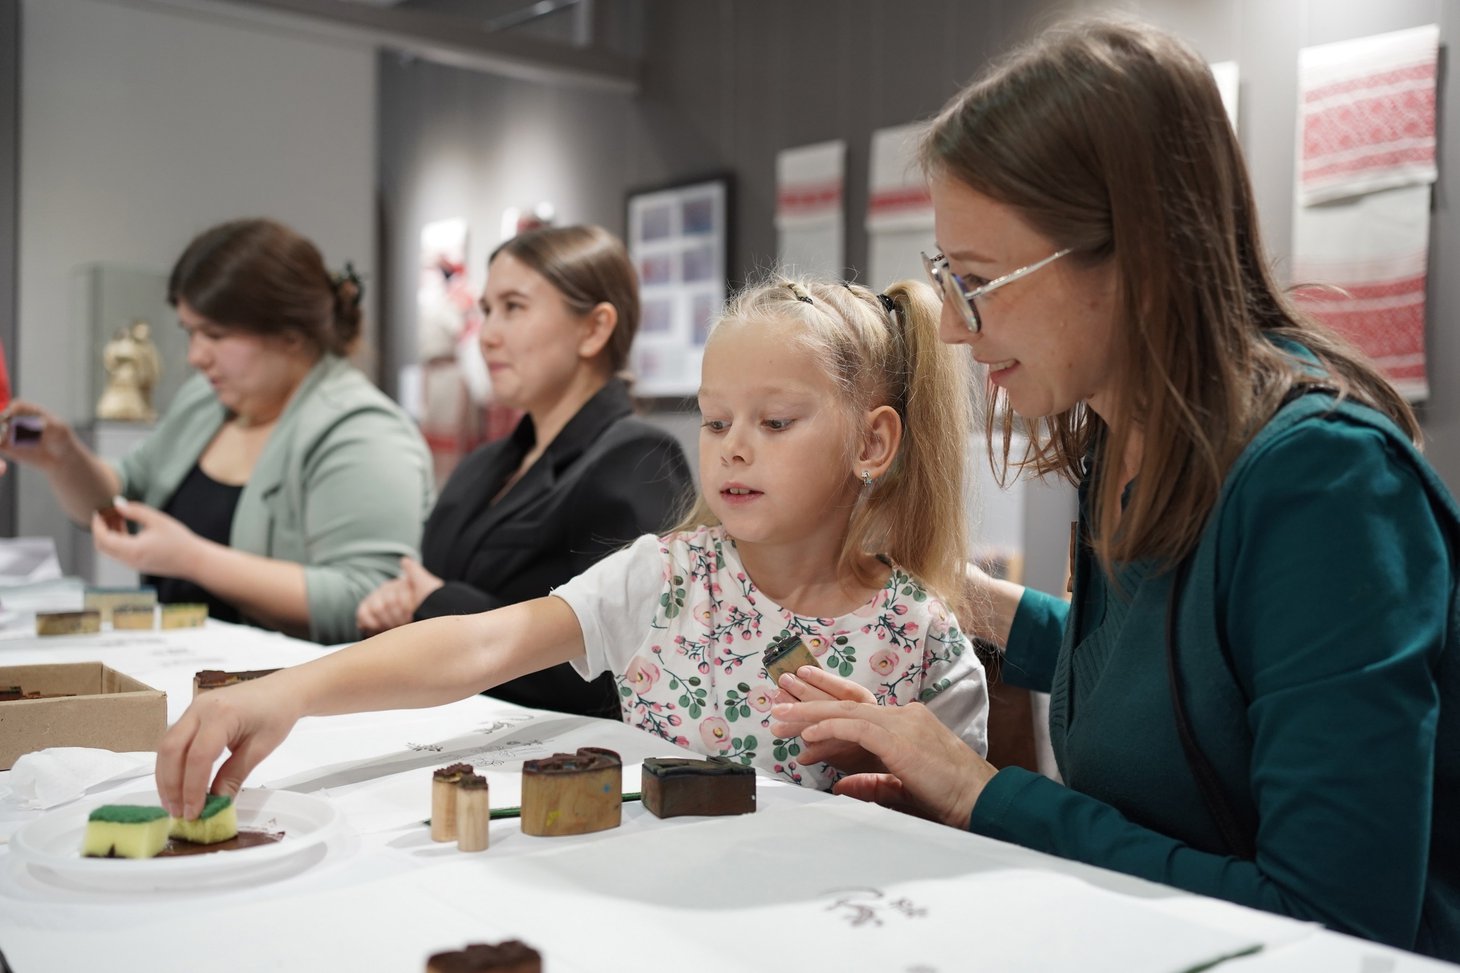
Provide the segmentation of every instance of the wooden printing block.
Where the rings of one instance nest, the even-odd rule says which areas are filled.
[[[103,622],[114,622],[114,611],[122,608],[151,610],[157,603],[156,589],[152,587],[140,587],[138,588],[87,588],[84,593],[84,609],[100,611]]]
[[[467,763],[456,763],[433,771],[431,794],[432,812],[430,822],[430,835],[432,840],[438,842],[456,841],[457,837],[457,787],[463,777],[474,773],[473,767]]]
[[[149,630],[156,628],[156,613],[154,607],[114,607],[111,613],[112,626],[114,630]]]
[[[489,823],[490,819],[489,786],[486,777],[472,773],[462,774],[457,784],[456,803],[456,838],[459,852],[477,852],[486,850],[489,845]]]
[[[100,613],[95,610],[62,612],[37,612],[36,617],[36,631],[38,636],[54,636],[87,633],[95,633],[100,631]]]
[[[98,508],[97,512],[109,530],[120,532],[128,532],[128,521],[114,505],[107,505]]]
[[[525,762],[522,769],[521,824],[523,833],[538,836],[557,836],[589,833],[616,827],[621,823],[622,789],[622,760],[616,752],[600,748],[584,747],[573,754],[561,753],[545,758]]]
[[[678,758],[648,758],[643,762],[641,791],[644,805],[654,815],[661,818],[685,815],[729,815],[751,813],[756,810],[756,776],[753,768],[722,756],[713,756],[706,759]]]
[[[425,973],[542,973],[541,957],[538,951],[517,940],[510,940],[497,944],[470,944],[463,949],[435,954],[429,957]]]
[[[199,627],[204,625],[208,616],[207,604],[197,603],[177,603],[161,605],[161,629],[169,629]]]
[[[763,663],[772,684],[778,685],[780,676],[785,673],[793,673],[802,666],[808,665],[820,668],[819,663],[798,635],[788,634],[772,640],[763,657]]]
[[[278,671],[277,667],[263,670],[239,671],[203,670],[196,672],[193,678],[193,693],[194,699],[201,692],[216,689],[262,677]]]

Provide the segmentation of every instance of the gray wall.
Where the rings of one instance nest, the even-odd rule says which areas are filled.
[[[16,274],[18,234],[17,205],[19,178],[18,164],[19,122],[18,110],[19,102],[20,0],[0,0],[0,348],[4,349],[8,368],[13,370],[16,360]],[[0,536],[13,536],[15,532],[15,477],[0,478]]]
[[[534,195],[558,202],[561,221],[594,220],[622,233],[625,191],[729,169],[735,178],[731,276],[763,269],[774,260],[774,157],[779,149],[835,138],[846,139],[847,271],[866,267],[865,214],[870,133],[930,115],[992,55],[1064,13],[1117,9],[1134,13],[1183,35],[1211,61],[1236,60],[1242,73],[1239,130],[1250,164],[1270,250],[1281,268],[1290,243],[1298,49],[1305,46],[1437,22],[1445,46],[1460,40],[1460,5],[1430,0],[1133,0],[1121,3],[1071,0],[642,0],[644,70],[639,97],[544,89],[443,68],[385,62],[381,71],[381,200],[389,233],[386,262],[393,280],[412,281],[414,235],[425,220],[463,214],[476,232],[474,271],[494,240],[501,209]],[[1454,490],[1460,486],[1460,276],[1442,273],[1460,251],[1460,214],[1452,211],[1450,190],[1460,172],[1460,103],[1453,71],[1442,72],[1440,174],[1432,236],[1429,346],[1432,398],[1423,411],[1431,459]],[[1071,503],[1067,490],[1031,493],[1026,520],[1029,580],[1050,587],[1062,584]],[[410,294],[392,295],[393,348],[410,349]],[[661,420],[692,439],[693,422],[669,413]]]

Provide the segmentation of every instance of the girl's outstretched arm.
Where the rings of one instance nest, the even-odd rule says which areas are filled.
[[[158,750],[156,775],[160,800],[171,814],[191,819],[201,811],[207,792],[235,795],[256,765],[283,741],[300,717],[389,709],[429,707],[464,698],[512,679],[583,655],[583,635],[574,612],[559,598],[545,597],[480,614],[436,618],[400,627],[315,660],[256,680],[201,694],[164,736]],[[226,749],[230,754],[209,785],[213,765]]]

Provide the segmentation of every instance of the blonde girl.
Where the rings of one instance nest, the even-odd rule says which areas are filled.
[[[769,711],[776,698],[847,699],[891,705],[922,703],[967,746],[984,753],[987,695],[983,671],[949,608],[963,554],[962,473],[970,420],[966,374],[959,355],[937,340],[938,301],[929,286],[907,281],[879,295],[859,286],[775,277],[734,299],[707,342],[701,376],[700,501],[682,526],[664,536],[646,535],[545,597],[477,615],[438,618],[403,626],[316,661],[199,698],[168,733],[160,746],[157,776],[161,800],[176,813],[194,816],[207,790],[231,795],[301,716],[442,704],[559,662],[570,662],[586,677],[612,672],[625,721],[700,753],[728,756],[798,784],[827,788],[836,776],[825,764],[802,764],[798,739],[769,733]],[[773,685],[762,659],[774,639],[796,635],[819,661]],[[855,747],[836,754],[840,766],[866,766]],[[226,748],[231,754],[210,782],[211,767]]]

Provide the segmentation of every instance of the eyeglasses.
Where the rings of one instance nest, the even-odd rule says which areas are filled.
[[[940,252],[931,257],[924,253],[920,253],[927,274],[933,285],[941,291],[946,299],[952,299],[956,307],[960,310],[963,322],[970,332],[979,333],[982,326],[981,317],[976,300],[1011,282],[1034,272],[1071,252],[1071,248],[1065,248],[1043,259],[975,287],[970,288],[960,276],[951,271],[947,258]]]

